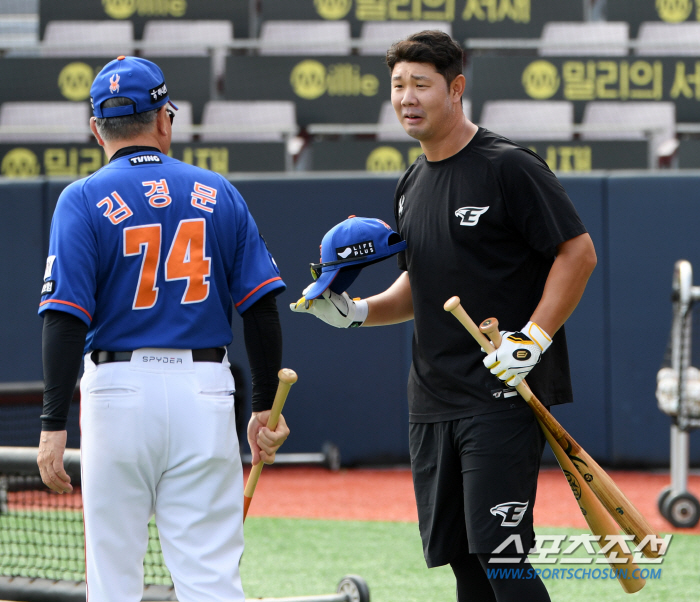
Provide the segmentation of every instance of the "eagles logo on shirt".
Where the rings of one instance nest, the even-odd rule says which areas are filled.
[[[460,226],[474,226],[478,223],[479,217],[489,210],[489,206],[486,207],[463,207],[455,211],[455,215],[461,218]]]

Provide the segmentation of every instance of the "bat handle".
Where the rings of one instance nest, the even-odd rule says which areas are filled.
[[[461,305],[459,296],[453,296],[444,303],[444,310],[453,314],[456,319],[460,322],[476,341],[487,353],[491,353],[494,349],[493,345],[489,340],[479,329]]]
[[[491,317],[482,322],[479,327],[480,332],[486,334],[492,342],[494,347],[497,349],[501,346],[502,341],[502,337],[499,330],[499,325],[498,321],[495,317]],[[523,380],[516,388],[523,398],[527,401],[532,398],[533,394],[527,383]]]
[[[275,397],[267,425],[271,430],[275,429],[277,425],[288,393],[291,387],[297,380],[297,375],[293,370],[286,368],[282,368],[278,373],[279,382]]]
[[[480,325],[479,329],[482,333],[486,334],[492,342],[495,348],[499,348],[501,344],[502,340],[498,326],[498,321],[495,317],[485,319]]]
[[[286,398],[291,387],[297,380],[297,375],[292,369],[283,368],[278,373],[279,382],[272,408],[268,419],[267,426],[272,430],[276,429]],[[245,521],[252,498],[255,491],[258,480],[261,474],[264,463],[260,461],[252,467],[244,491],[244,505],[243,520]]]

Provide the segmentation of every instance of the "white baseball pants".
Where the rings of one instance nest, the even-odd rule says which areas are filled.
[[[143,592],[143,559],[147,549],[149,519],[155,515],[166,565],[170,569],[179,602],[236,602],[244,600],[238,567],[243,550],[243,480],[233,405],[234,383],[226,357],[222,363],[193,362],[190,350],[160,349],[141,349],[134,352],[131,361],[95,365],[87,354],[81,387],[81,461],[84,514],[88,602],[140,602]]]

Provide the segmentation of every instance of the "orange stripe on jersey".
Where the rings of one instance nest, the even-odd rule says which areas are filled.
[[[281,279],[281,277],[277,276],[279,277],[272,278],[262,283],[255,288],[251,291],[239,302],[235,304],[236,308],[243,304],[246,300],[263,287],[270,283]]]
[[[78,305],[71,302],[61,300],[51,299],[40,303],[40,307],[48,303],[53,303],[64,304],[78,309],[86,314],[92,322],[92,316],[83,308]]]

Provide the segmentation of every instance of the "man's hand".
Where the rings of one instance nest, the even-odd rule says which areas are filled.
[[[501,346],[484,358],[483,363],[490,371],[509,386],[516,387],[539,361],[542,354],[551,344],[551,338],[535,322],[528,322],[521,332],[511,332],[505,331],[501,332],[502,340]]]
[[[261,460],[268,465],[274,462],[276,452],[289,435],[290,431],[286,424],[284,417],[280,414],[277,426],[274,431],[270,430],[267,426],[271,410],[267,410],[262,412],[253,412],[248,427],[247,434],[252,456],[252,465],[258,464]]]
[[[368,311],[367,302],[363,300],[353,300],[344,291],[341,296],[328,288],[323,292],[321,297],[309,301],[303,296],[295,303],[290,304],[290,309],[295,312],[312,314],[328,324],[338,328],[351,328],[361,326],[367,317]],[[303,291],[304,295],[309,287]]]
[[[37,460],[43,483],[55,492],[62,493],[70,493],[73,489],[69,477],[64,468],[63,458],[67,439],[67,430],[61,431],[41,431],[40,442]]]

